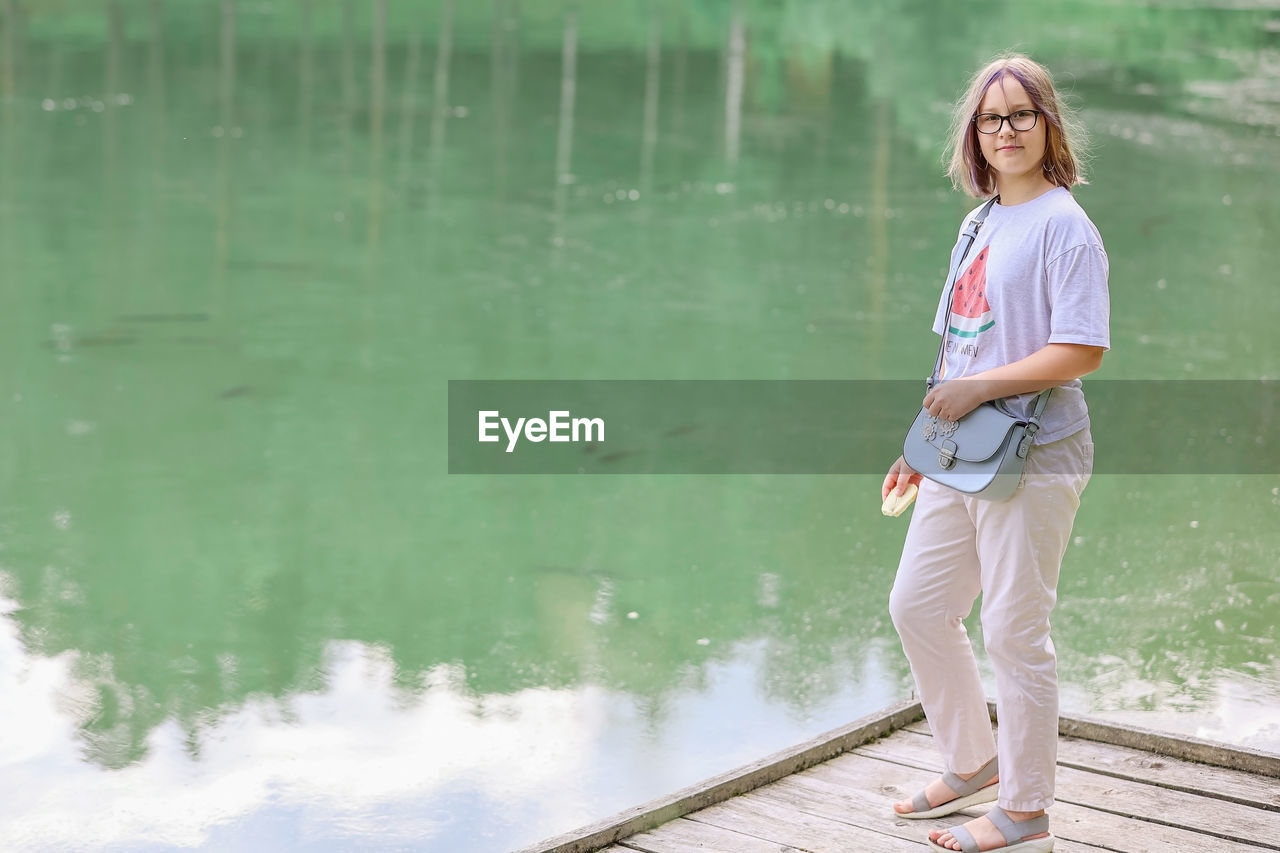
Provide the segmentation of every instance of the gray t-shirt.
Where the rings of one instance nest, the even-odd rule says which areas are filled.
[[[994,205],[966,257],[954,289],[952,312],[945,344],[944,378],[960,378],[1017,361],[1054,342],[1109,347],[1108,260],[1098,231],[1067,189],[1057,187],[1032,200],[1015,206]],[[1034,443],[1043,444],[1069,436],[1089,425],[1088,411],[1079,379],[1054,388]],[[1011,410],[1026,416],[1036,394],[1025,394],[1007,401]],[[932,330],[942,335],[946,309],[944,289]],[[962,229],[980,208],[976,208],[962,223]]]

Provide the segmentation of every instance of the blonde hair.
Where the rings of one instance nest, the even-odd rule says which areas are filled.
[[[1088,183],[1084,180],[1082,165],[1086,134],[1070,107],[1062,103],[1048,69],[1023,55],[1011,53],[1000,56],[986,65],[972,78],[964,95],[954,109],[949,137],[949,161],[946,173],[955,187],[978,199],[988,197],[996,193],[994,176],[980,149],[972,120],[988,88],[1007,76],[1014,78],[1021,84],[1046,123],[1046,150],[1042,165],[1047,181],[1070,190],[1074,185]]]

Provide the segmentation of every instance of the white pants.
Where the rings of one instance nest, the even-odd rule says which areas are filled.
[[[980,592],[985,646],[995,672],[999,729],[1000,807],[1013,811],[1037,811],[1053,804],[1058,724],[1058,692],[1055,650],[1050,636],[1050,614],[1055,604],[1059,572],[1082,493],[1092,473],[1093,445],[1088,428],[1067,438],[1031,448],[1023,481],[1013,497],[1003,502],[981,501],[926,479],[921,484],[890,600],[890,613],[911,666],[919,696],[945,764],[953,772],[970,774],[998,753],[974,652],[963,623]]]

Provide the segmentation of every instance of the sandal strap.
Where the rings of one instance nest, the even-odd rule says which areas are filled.
[[[956,826],[949,830],[952,835],[961,845],[961,849],[960,853],[981,853],[981,849],[971,833],[962,826]]]
[[[967,780],[963,779],[951,771],[944,772],[942,779],[944,783],[956,793],[957,797],[969,796],[986,786],[998,773],[998,756],[993,758],[977,772],[974,776]]]
[[[1005,838],[1007,847],[1012,845],[1031,835],[1037,835],[1048,832],[1049,826],[1048,815],[1043,815],[1021,821],[1015,821],[1008,816],[1003,809],[997,806],[988,812],[987,816]]]

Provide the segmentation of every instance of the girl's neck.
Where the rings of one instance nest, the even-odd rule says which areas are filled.
[[[1000,199],[999,203],[1003,206],[1015,206],[1032,200],[1055,188],[1056,185],[1047,180],[1042,174],[1035,174],[1022,179],[1014,180],[996,180],[996,186]]]

